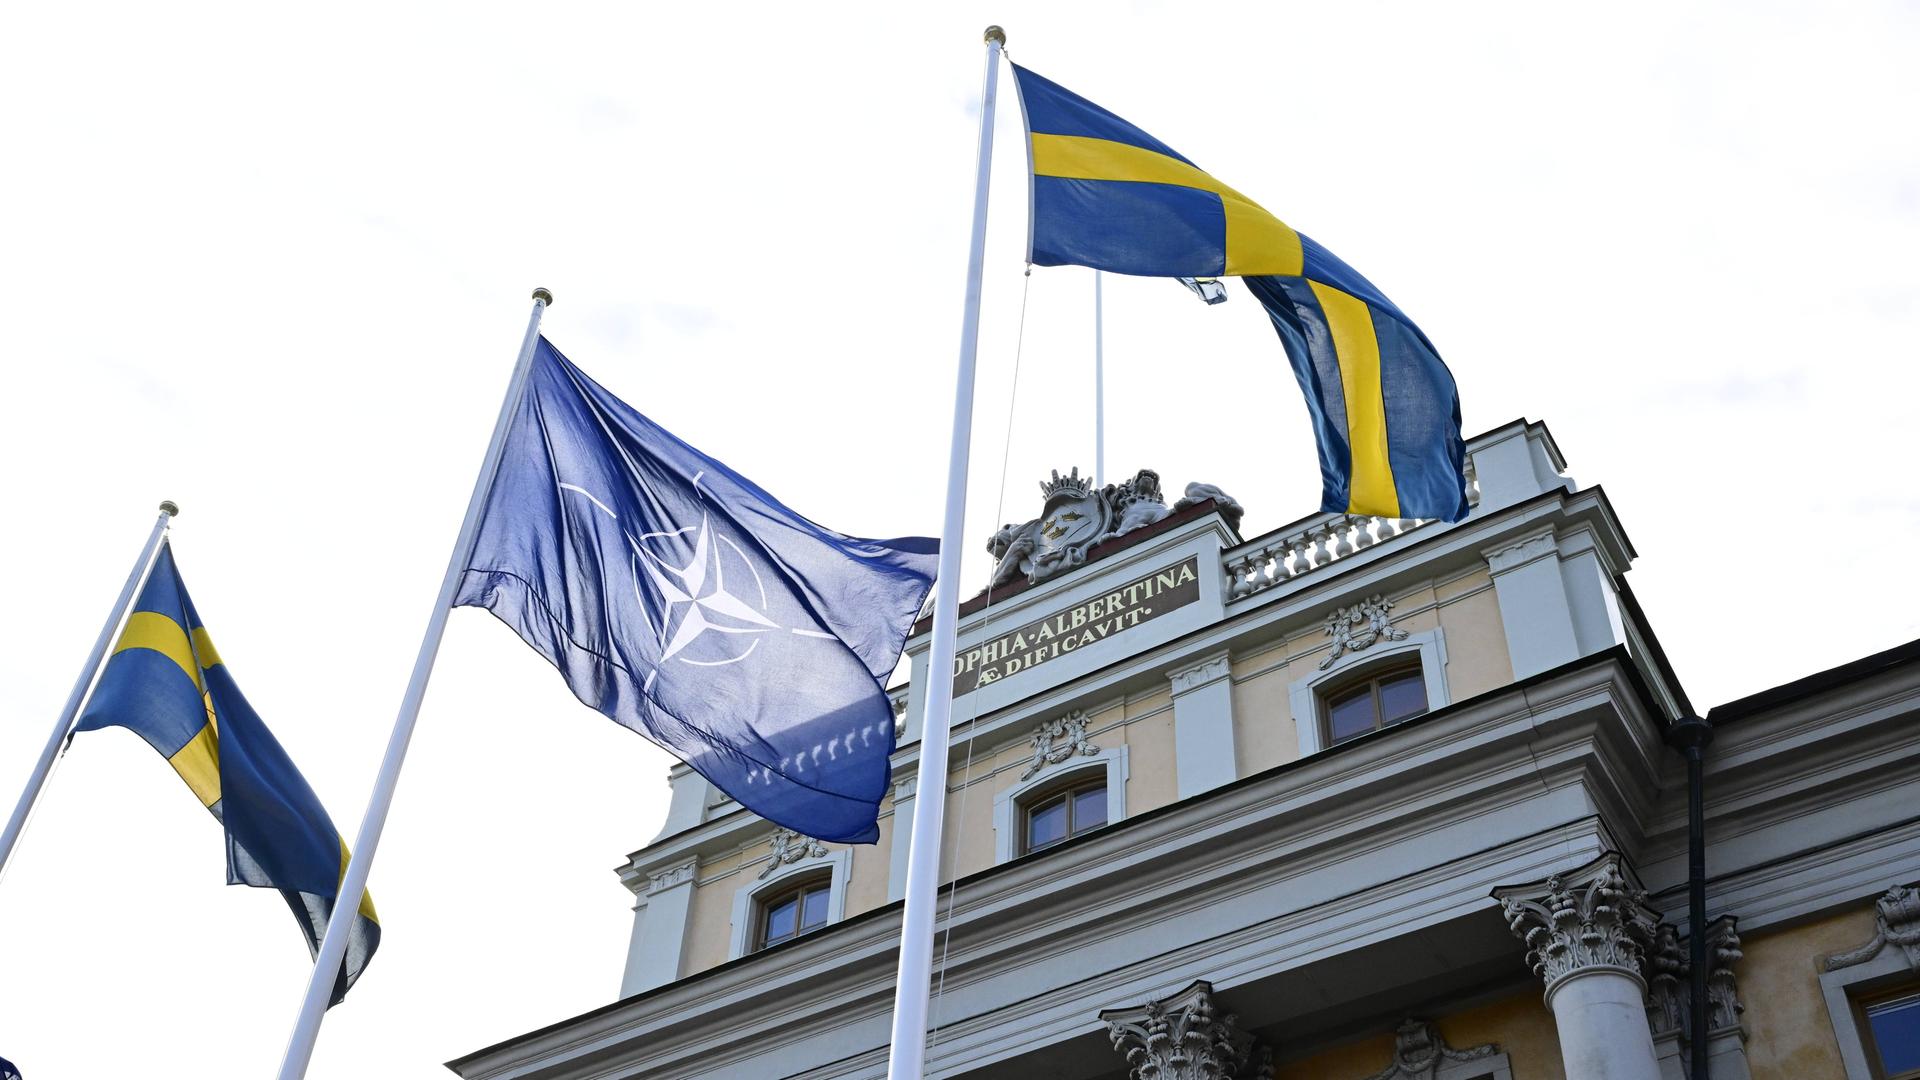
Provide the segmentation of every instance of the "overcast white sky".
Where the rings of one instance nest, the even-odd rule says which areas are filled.
[[[231,670],[350,836],[356,827],[537,284],[557,293],[545,327],[560,349],[626,400],[827,525],[872,536],[938,532],[985,23],[1005,23],[1013,57],[1132,120],[1346,258],[1423,325],[1458,376],[1469,435],[1522,415],[1549,422],[1581,484],[1605,483],[1641,557],[1630,579],[1700,708],[1920,636],[1910,563],[1920,516],[1912,444],[1920,311],[1920,8],[1899,3],[1274,4],[632,5],[14,5],[0,50],[0,290],[9,300],[1,435],[11,616],[0,628],[0,800],[9,805],[162,498],[182,503],[174,540],[183,575]],[[439,1062],[613,1000],[626,943],[629,899],[610,869],[655,834],[665,809],[665,755],[575,703],[553,671],[483,611],[456,612],[372,880],[387,936],[365,980],[325,1025],[311,1076],[444,1077]],[[218,828],[138,737],[114,730],[78,738],[0,888],[0,1051],[34,1080],[271,1075],[305,984],[306,950],[277,897],[223,884]],[[1108,293],[1109,470],[1219,483],[1246,504],[1249,536],[1314,510],[1318,477],[1304,411],[1273,334],[1245,292],[1210,310],[1165,281],[1113,280]],[[1017,114],[1000,126],[967,549],[969,590],[983,579],[985,535],[1036,510],[1035,477],[1091,461],[1091,274],[1072,268],[1034,272],[1018,394],[1009,410],[1026,216]]]

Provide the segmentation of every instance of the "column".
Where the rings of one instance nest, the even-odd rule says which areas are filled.
[[[1190,668],[1170,674],[1174,712],[1177,798],[1185,799],[1237,780],[1231,689],[1230,655],[1223,651]]]
[[[622,998],[675,981],[679,977],[698,859],[688,859],[683,863],[651,873],[645,892],[635,907],[635,921],[621,989]]]
[[[911,836],[916,803],[917,773],[910,769],[902,769],[896,764],[892,788],[892,819],[889,862],[888,902],[901,900],[904,896]]]
[[[1544,981],[1546,1002],[1554,1016],[1567,1076],[1587,1080],[1661,1080],[1648,1021],[1642,965],[1655,936],[1656,919],[1645,903],[1645,893],[1628,881],[1621,856],[1611,851],[1576,871],[1539,882],[1495,888],[1493,895],[1501,904],[1511,930],[1526,942],[1528,963]]]

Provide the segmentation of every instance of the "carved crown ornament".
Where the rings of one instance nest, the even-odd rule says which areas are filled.
[[[1083,711],[1076,710],[1063,716],[1044,722],[1031,737],[1033,756],[1028,766],[1019,779],[1023,782],[1037,775],[1048,766],[1060,764],[1075,756],[1096,756],[1102,749],[1092,743],[1086,730],[1089,719]]]
[[[1500,901],[1510,929],[1526,943],[1529,966],[1543,979],[1549,999],[1564,979],[1606,969],[1643,982],[1642,967],[1655,940],[1658,921],[1646,903],[1646,893],[1626,879],[1619,854],[1610,851],[1574,872],[1548,877],[1544,882],[1497,888],[1492,895]]]
[[[756,879],[764,880],[781,867],[810,858],[825,857],[829,850],[817,839],[799,834],[793,830],[779,827],[768,841],[773,855]]]
[[[988,588],[1002,588],[1022,578],[1034,584],[1085,563],[1089,549],[1100,542],[1158,522],[1178,511],[1211,499],[1229,526],[1237,530],[1243,511],[1239,503],[1214,484],[1188,483],[1184,497],[1169,507],[1163,499],[1158,472],[1144,468],[1127,481],[1095,488],[1092,478],[1080,477],[1076,466],[1064,477],[1054,470],[1051,479],[1039,482],[1044,502],[1040,516],[1020,524],[1009,523],[994,533],[987,546],[996,562]]]
[[[1876,901],[1876,932],[1872,939],[1858,948],[1827,958],[1824,967],[1828,972],[1873,960],[1889,944],[1903,950],[1909,968],[1920,971],[1920,888],[1897,884]]]
[[[1450,1047],[1433,1023],[1409,1018],[1396,1027],[1394,1061],[1388,1068],[1366,1080],[1434,1080],[1440,1068],[1450,1063],[1471,1061],[1492,1057],[1500,1052],[1497,1044],[1485,1044],[1463,1050],[1456,1050]]]
[[[1130,1080],[1273,1080],[1271,1051],[1238,1027],[1235,1015],[1219,1015],[1210,983],[1200,979],[1173,996],[1137,1007],[1102,1011],[1099,1018],[1106,1023],[1114,1048],[1127,1058]]]
[[[1325,616],[1325,634],[1333,640],[1329,653],[1319,664],[1320,671],[1329,668],[1344,654],[1363,650],[1379,642],[1405,640],[1407,632],[1392,625],[1390,613],[1394,603],[1376,594],[1353,605],[1335,608]]]

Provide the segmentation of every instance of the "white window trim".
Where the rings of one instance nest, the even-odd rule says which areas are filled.
[[[1920,972],[1910,965],[1902,947],[1889,943],[1871,960],[1819,974],[1819,981],[1846,1075],[1847,1080],[1871,1080],[1873,1074],[1868,1063],[1867,1034],[1857,1019],[1854,998],[1856,994],[1869,995],[1920,979]]]
[[[823,857],[804,859],[776,870],[765,879],[735,890],[728,960],[736,959],[753,951],[752,944],[760,900],[778,890],[796,876],[816,874],[825,866],[829,871],[830,887],[828,905],[827,926],[843,920],[844,916],[852,850],[844,847]]]
[[[1358,670],[1392,658],[1417,653],[1424,678],[1428,711],[1434,711],[1450,704],[1445,673],[1447,658],[1443,629],[1436,627],[1430,630],[1411,633],[1402,641],[1377,643],[1367,648],[1346,654],[1325,670],[1289,683],[1290,708],[1296,725],[1300,757],[1307,757],[1326,748],[1324,711],[1320,698],[1320,689],[1331,682],[1343,680]]]
[[[1037,789],[1053,785],[1069,777],[1085,777],[1104,771],[1107,799],[1107,824],[1111,825],[1125,819],[1125,789],[1128,776],[1127,746],[1121,745],[1100,750],[1097,754],[1045,769],[1030,780],[1017,784],[995,795],[994,816],[996,864],[1008,862],[1019,856],[1021,825],[1020,804],[1024,797]]]

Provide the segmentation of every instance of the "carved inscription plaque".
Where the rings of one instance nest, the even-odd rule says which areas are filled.
[[[1051,615],[1003,633],[963,651],[955,660],[953,695],[958,696],[1012,675],[1042,665],[1199,600],[1198,557],[1194,557],[1154,572]]]

